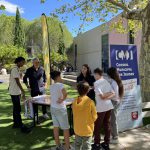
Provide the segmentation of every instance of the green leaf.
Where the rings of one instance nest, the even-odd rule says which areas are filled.
[[[5,10],[6,9],[4,5],[0,5],[0,10]]]

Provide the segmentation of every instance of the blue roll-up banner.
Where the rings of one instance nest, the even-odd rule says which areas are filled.
[[[110,45],[110,66],[115,67],[116,67],[120,75],[123,82],[125,92],[120,104],[118,111],[117,119],[119,131],[124,131],[130,129],[136,128],[142,126],[142,103],[140,85],[138,68],[137,53],[137,46],[135,45]]]

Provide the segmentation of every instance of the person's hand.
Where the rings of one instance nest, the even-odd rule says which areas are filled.
[[[43,85],[46,89],[47,86],[47,83],[43,83]]]
[[[64,100],[65,99],[59,98],[57,102],[59,104],[61,104]]]

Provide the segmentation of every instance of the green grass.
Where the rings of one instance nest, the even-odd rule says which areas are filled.
[[[32,129],[34,130],[29,134],[28,135],[21,133],[19,129],[12,129],[12,123],[13,125],[12,118],[12,105],[10,97],[7,90],[8,86],[7,84],[0,84],[0,150],[42,150],[47,149],[53,146],[54,146],[54,142],[52,130],[52,121],[50,120],[46,121],[42,123],[38,126]],[[66,86],[69,96],[67,97],[76,97],[76,91],[72,89],[68,86]],[[23,114],[24,110],[22,109],[22,114],[23,122],[26,123],[31,123],[31,120],[28,120],[24,118]],[[21,107],[24,108],[23,106]],[[61,138],[62,140],[62,135]]]
[[[7,84],[0,84],[0,150],[44,150],[54,146],[54,142],[52,130],[52,121],[50,120],[44,122],[38,126],[34,128],[33,129],[32,133],[31,133],[27,135],[20,132],[20,130],[16,129],[12,129],[12,123],[13,125],[12,118],[12,105],[10,97],[7,90],[8,86]],[[76,91],[72,89],[68,86],[66,86],[69,96],[67,97],[76,97]],[[149,124],[150,124],[150,118],[145,118],[143,119],[144,125]],[[24,124],[25,123],[31,123],[31,120],[27,120],[22,116]],[[24,110],[22,108],[22,113],[23,115]],[[61,135],[61,139],[63,138]],[[23,106],[21,107],[24,108]]]

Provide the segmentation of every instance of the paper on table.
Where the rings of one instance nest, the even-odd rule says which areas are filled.
[[[48,96],[50,99],[50,96],[45,95],[41,95],[39,96],[33,97],[33,101],[41,101],[41,102],[45,101],[46,98],[47,100]]]
[[[65,105],[70,105],[68,104],[73,103],[74,99],[75,98],[69,98],[64,101],[65,103]]]

